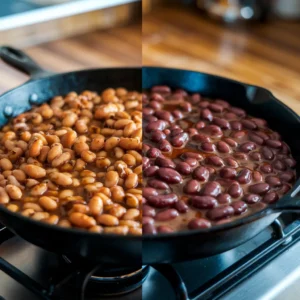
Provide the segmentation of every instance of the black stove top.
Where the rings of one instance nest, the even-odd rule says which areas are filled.
[[[143,299],[147,300],[158,299],[190,299],[198,300],[221,299],[236,300],[230,296],[232,290],[237,289],[243,282],[261,272],[262,268],[276,260],[282,253],[286,253],[292,246],[300,243],[297,243],[300,238],[300,221],[296,219],[294,215],[286,215],[283,219],[277,220],[267,229],[250,241],[236,248],[218,255],[203,259],[170,265],[143,266],[140,270],[132,270],[112,269],[104,265],[96,270],[86,264],[73,261],[69,258],[51,253],[29,243],[14,235],[5,228],[0,230],[0,297],[6,300],[67,299],[80,299],[93,300],[107,299],[132,300]],[[83,288],[86,284],[86,288],[83,296]]]

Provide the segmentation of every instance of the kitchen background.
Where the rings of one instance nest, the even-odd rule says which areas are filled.
[[[300,48],[300,40],[299,36],[300,28],[300,0],[197,0],[168,1],[160,0],[143,0],[143,61],[143,65],[157,65],[188,69],[217,74],[270,89],[275,95],[298,113],[300,113],[300,62],[299,58]]]

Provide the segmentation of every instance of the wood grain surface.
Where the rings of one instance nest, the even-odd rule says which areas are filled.
[[[121,66],[141,66],[142,62],[141,43],[141,23],[138,22],[133,24],[118,28],[111,29],[105,31],[101,30],[66,39],[56,41],[24,49],[27,53],[43,67],[56,72],[64,72],[88,68],[114,67]],[[19,85],[27,80],[29,77],[23,74],[9,66],[0,60],[0,94]]]
[[[206,18],[196,10],[187,10],[168,6],[156,8],[143,17],[143,65],[156,65],[195,70],[224,76],[248,83],[262,86],[270,90],[281,100],[300,114],[300,23],[276,21],[270,23],[233,27],[229,28]]]

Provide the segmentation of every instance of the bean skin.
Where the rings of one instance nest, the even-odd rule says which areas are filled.
[[[203,181],[207,181],[209,177],[209,172],[207,168],[200,166],[195,169],[193,173],[195,179],[196,178],[198,180]]]
[[[237,215],[244,214],[242,213],[246,212],[247,208],[247,204],[245,202],[241,201],[236,201],[232,203],[231,206],[234,210],[234,214]]]
[[[251,204],[253,204],[258,202],[262,199],[261,198],[259,195],[253,194],[248,194],[244,196],[243,199],[246,203]]]
[[[161,168],[156,172],[157,176],[165,182],[171,184],[173,184],[181,182],[182,179],[180,174],[176,171],[170,168]]]
[[[176,165],[176,169],[180,174],[184,175],[188,175],[190,174],[192,170],[190,165],[188,163],[184,162],[180,162]]]
[[[200,183],[196,180],[189,180],[184,187],[185,193],[190,194],[195,194],[199,192],[201,187]]]
[[[274,202],[278,200],[278,198],[279,198],[277,193],[275,192],[271,192],[267,193],[263,198],[263,202],[265,203],[268,203],[269,204]]]
[[[152,224],[148,224],[150,223],[143,225],[143,234],[156,234],[157,232],[157,231],[154,225]]]
[[[161,190],[168,190],[170,188],[168,184],[162,181],[155,179],[149,179],[148,181],[148,185],[153,188]]]
[[[157,157],[155,161],[155,165],[160,166],[158,167],[171,168],[175,168],[176,165],[175,164],[172,160],[160,157]]]
[[[260,195],[262,195],[269,191],[270,187],[269,184],[265,183],[258,183],[253,185],[252,184],[249,188],[249,191],[252,193]]]
[[[172,205],[178,201],[178,197],[176,194],[172,193],[170,194],[154,196],[151,196],[147,198],[149,204],[154,207],[161,208],[167,207]]]
[[[236,170],[232,168],[225,167],[220,170],[220,176],[223,178],[229,179],[233,179],[236,178],[237,172]]]
[[[243,189],[241,187],[238,183],[234,183],[229,187],[228,191],[228,195],[229,193],[231,197],[236,198],[240,197],[243,193]]]
[[[190,197],[191,205],[195,207],[195,208],[204,209],[211,209],[217,206],[218,204],[217,200],[214,197],[210,196],[192,196]]]
[[[167,209],[162,211],[161,211],[157,213],[155,219],[158,221],[168,221],[173,219],[179,216],[179,214],[177,210],[175,209]]]
[[[212,220],[218,220],[232,216],[234,213],[235,212],[233,207],[231,206],[222,206],[224,207],[219,207],[209,210],[207,214],[207,217]]]
[[[155,217],[156,213],[155,209],[152,207],[145,204],[143,206],[143,211],[142,213],[144,217],[153,217],[151,218]]]
[[[161,226],[159,226],[157,227],[157,231],[160,233],[171,233],[175,231],[170,227],[165,225]]]
[[[207,220],[203,218],[194,218],[196,219],[192,219],[188,224],[188,228],[191,230],[200,229],[204,229],[209,228],[211,227],[211,223]]]
[[[220,204],[230,204],[231,202],[231,196],[228,194],[222,194],[218,195],[217,199]]]
[[[241,170],[237,177],[237,181],[241,184],[246,184],[250,183],[252,175],[251,177],[251,171],[248,169],[244,169],[242,170]]]
[[[184,201],[180,200],[177,202],[176,202],[174,206],[176,210],[180,213],[185,213],[187,212],[189,208],[187,204]]]
[[[221,192],[221,187],[219,183],[215,181],[210,182],[206,183],[204,187],[202,188],[201,193],[206,196],[211,196],[215,197],[219,195]]]

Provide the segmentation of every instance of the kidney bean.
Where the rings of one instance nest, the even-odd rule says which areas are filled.
[[[207,212],[207,217],[212,220],[218,220],[226,218],[232,216],[234,213],[235,212],[233,207],[229,206],[222,206],[224,207],[219,207],[212,209]]]
[[[235,154],[234,152],[234,157],[239,160],[248,160],[248,155],[245,153],[240,152],[236,152]]]
[[[152,100],[152,101],[149,102],[149,106],[154,109],[156,110],[160,110],[162,108],[162,104],[160,102]],[[158,119],[158,118],[155,119],[157,120],[153,119],[153,121],[159,120]]]
[[[153,86],[151,89],[151,91],[152,93],[167,94],[171,93],[171,91],[170,87],[163,85],[156,85],[158,86]]]
[[[268,204],[276,202],[278,199],[279,198],[276,192],[270,192],[266,194],[263,198],[263,202],[268,203]]]
[[[201,181],[207,181],[209,177],[209,173],[208,169],[202,166],[199,167],[198,167],[194,170],[193,174],[194,178],[195,178]]]
[[[224,161],[226,164],[227,165],[230,167],[234,168],[238,168],[239,166],[238,162],[234,159],[232,158],[225,158]]]
[[[174,147],[182,147],[187,141],[189,137],[190,136],[186,133],[181,133],[177,135],[171,139],[171,142]]]
[[[145,204],[144,204],[142,209],[142,213],[143,217],[153,217],[151,218],[155,217],[156,213],[155,209],[152,207]]]
[[[167,183],[172,184],[181,182],[182,178],[180,174],[176,171],[170,168],[159,168],[159,169],[156,173],[161,179]]]
[[[253,132],[249,132],[248,135],[249,135],[249,139],[259,145],[262,145],[264,143],[264,139],[260,137],[260,136]]]
[[[205,109],[202,110],[200,116],[201,114],[201,118],[205,120],[207,120],[211,122],[213,120],[213,116],[210,110],[205,108]]]
[[[209,106],[209,102],[207,101],[201,101],[198,106],[201,108],[207,108]]]
[[[155,158],[161,156],[161,151],[159,149],[155,148],[150,148],[147,152],[147,156],[150,158]]]
[[[142,231],[143,229],[143,234],[156,234],[157,232],[156,228],[155,228],[154,224],[152,224],[148,223],[148,224],[143,225]]]
[[[258,171],[253,171],[252,176],[253,181],[255,182],[259,182],[263,180],[262,174]]]
[[[285,185],[284,183],[280,189],[280,192],[283,194],[287,193],[291,188],[291,186],[285,183]]]
[[[295,160],[291,158],[288,158],[284,159],[284,162],[286,166],[290,168],[294,168],[296,165],[297,164]]]
[[[280,151],[281,153],[285,154],[289,154],[290,152],[290,150],[286,143],[282,142],[282,147]]]
[[[267,176],[265,179],[268,184],[272,187],[276,187],[281,186],[281,182],[279,177],[275,176]]]
[[[166,111],[155,111],[155,116],[162,120],[170,122],[174,122],[174,118],[170,112]]]
[[[158,130],[161,131],[165,129],[167,124],[165,121],[161,120],[157,120],[157,121],[150,122],[146,127],[146,129],[145,127],[146,132],[150,132],[154,130]]]
[[[190,167],[194,168],[199,165],[198,161],[196,159],[192,158],[188,158],[185,160],[185,164],[186,163],[190,165]]]
[[[237,177],[237,181],[241,184],[248,184],[251,180],[251,172],[250,170],[245,168],[246,169],[241,170],[238,175]]]
[[[210,152],[214,152],[216,149],[215,145],[211,143],[207,142],[205,142],[201,144],[201,147],[203,151]]]
[[[272,160],[274,158],[274,154],[271,149],[267,147],[263,147],[262,150],[262,154],[264,158],[268,160]]]
[[[210,110],[215,111],[213,112],[218,112],[218,113],[222,112],[224,108],[220,105],[218,104],[212,103],[211,102],[208,106]]]
[[[219,141],[217,144],[217,148],[219,152],[224,153],[228,153],[230,152],[230,148],[228,144],[222,141]]]
[[[246,136],[246,132],[241,130],[240,131],[236,131],[231,133],[230,135],[232,138],[241,139],[245,137]]]
[[[292,172],[284,172],[280,174],[279,173],[279,177],[281,181],[285,182],[289,182],[293,180],[294,178],[294,173]]]
[[[229,108],[230,106],[230,104],[226,101],[221,99],[217,99],[216,101],[215,99],[215,103],[219,104],[220,105],[224,108]]]
[[[178,197],[176,194],[172,193],[170,194],[161,195],[155,196],[151,196],[147,199],[149,204],[152,206],[159,208],[162,208],[167,207],[172,205],[178,201]]]
[[[278,149],[281,148],[282,144],[281,141],[276,140],[272,139],[269,139],[265,141],[266,145],[272,148]]]
[[[228,193],[231,197],[236,198],[240,197],[243,193],[243,190],[239,184],[240,183],[234,182],[228,189]]]
[[[246,119],[248,120],[242,120],[241,122],[244,127],[248,129],[252,130],[257,128],[257,126],[253,121]]]
[[[261,198],[259,195],[253,194],[248,194],[244,196],[243,199],[246,203],[251,204],[253,204],[258,202],[262,199]]]
[[[174,117],[174,118],[178,119],[182,119],[183,117],[183,113],[179,110],[174,110],[172,113]]]
[[[286,165],[280,160],[275,160],[272,165],[273,165],[274,168],[278,170],[282,171],[286,170]]]
[[[191,220],[190,220],[188,224],[188,228],[191,230],[200,229],[210,228],[211,227],[211,223],[207,220],[203,218],[195,218]]]
[[[144,188],[143,189],[143,197],[148,198],[151,196],[157,196],[158,194],[157,190],[154,188],[146,187]]]
[[[242,144],[241,143],[240,150],[241,151],[247,153],[251,151],[256,149],[256,144],[252,142],[247,142]]]
[[[144,225],[149,224],[154,224],[154,219],[152,217],[148,216],[143,216],[142,220],[142,224]]]
[[[158,232],[161,233],[171,233],[175,231],[170,227],[165,225],[161,225],[163,226],[158,226],[157,229]]]
[[[213,181],[206,183],[204,187],[203,187],[201,191],[202,195],[208,196],[212,196],[214,197],[218,196],[221,192],[221,188],[220,184],[216,181]]]
[[[179,201],[175,203],[174,207],[177,211],[181,213],[185,213],[187,212],[189,208],[187,204],[182,200],[179,200]]]
[[[225,142],[230,146],[234,148],[238,146],[238,143],[234,140],[230,138],[224,138],[224,142]]]
[[[192,95],[191,96],[191,102],[192,104],[196,104],[200,102],[201,98],[201,95],[199,94],[194,94]]]
[[[180,162],[176,165],[176,169],[180,174],[184,175],[188,175],[190,174],[192,170],[190,165],[188,163],[184,162]]]
[[[262,156],[261,153],[257,152],[251,152],[249,155],[250,159],[252,159],[254,161],[260,161],[262,160]]]
[[[152,108],[146,107],[148,108],[143,108],[143,115],[146,116],[153,115],[154,114],[154,110]]]
[[[264,173],[268,173],[266,174],[271,173],[273,172],[273,168],[272,165],[268,164],[270,163],[267,163],[263,164],[260,168],[260,170]]]
[[[195,159],[199,161],[202,161],[203,160],[203,156],[201,154],[192,152],[186,152],[182,154],[181,158],[184,160],[188,159],[186,158],[191,158]]]
[[[155,165],[160,166],[158,167],[170,168],[174,168],[176,167],[175,163],[171,160],[166,158],[161,157],[157,157],[155,160]]]
[[[230,195],[225,193],[226,194],[222,194],[218,195],[217,199],[220,204],[230,204],[231,202],[231,197]]]
[[[265,183],[256,183],[258,184],[254,184],[249,187],[249,191],[252,193],[262,195],[269,191],[270,187],[269,184]]]
[[[234,120],[238,118],[237,115],[231,112],[227,112],[224,114],[224,118],[226,118],[228,120]]]
[[[199,182],[197,180],[191,179],[193,180],[190,180],[185,184],[184,189],[185,193],[190,194],[195,194],[199,192],[201,187]]]
[[[202,121],[198,121],[200,122],[197,122],[195,128],[199,130],[199,129],[203,129],[204,128],[206,124]]]
[[[162,142],[161,140],[158,146],[161,151],[166,152],[170,152],[172,151],[172,147],[170,143],[166,140],[162,140]]]
[[[177,210],[175,209],[167,209],[162,211],[161,211],[157,213],[155,219],[158,221],[168,221],[173,219],[179,216],[179,214]]]
[[[234,113],[240,117],[245,117],[246,115],[246,114],[245,110],[244,110],[240,108],[234,107],[232,107],[228,110]]]
[[[150,162],[149,158],[145,157],[143,157],[142,160],[142,165],[143,169],[145,169],[149,167],[150,166]]]
[[[222,178],[233,179],[236,177],[237,173],[235,169],[227,167],[225,167],[220,170],[220,175]]]
[[[256,125],[260,127],[264,127],[267,126],[267,121],[263,119],[257,118],[252,118],[252,120]]]
[[[230,125],[233,130],[238,130],[238,131],[242,130],[242,123],[238,121],[230,121]]]
[[[209,125],[205,127],[202,131],[207,134],[213,137],[219,137],[223,136],[223,132],[221,128],[219,126],[215,125]],[[195,136],[197,136],[196,134]]]
[[[207,142],[211,142],[211,139],[207,136],[199,133],[199,134],[194,135],[192,138],[192,140],[198,142],[202,143]]]
[[[208,157],[207,156],[206,161],[207,163],[215,166],[220,167],[224,166],[224,162],[223,161],[220,157],[215,155],[212,155]]]
[[[184,132],[183,129],[179,128],[175,127],[177,128],[172,128],[171,131],[170,135],[171,137],[175,137],[176,135],[180,135],[179,134]]]
[[[159,167],[157,166],[151,166],[143,170],[143,175],[146,177],[151,177],[156,175],[156,174],[159,169]]]
[[[228,129],[230,128],[230,124],[226,119],[222,119],[222,118],[215,117],[213,120],[213,123],[223,129]]]
[[[156,130],[152,131],[150,136],[150,140],[154,142],[159,142],[167,137],[166,136],[162,131],[161,131]]]
[[[248,207],[246,203],[242,201],[236,201],[231,204],[231,206],[232,206],[234,210],[234,214],[237,215],[244,214],[242,213],[246,212]]]
[[[217,200],[213,197],[209,196],[192,196],[190,197],[191,205],[195,207],[195,208],[204,209],[210,209],[216,207],[218,204]]]

